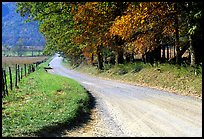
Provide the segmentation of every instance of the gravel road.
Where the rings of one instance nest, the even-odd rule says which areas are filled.
[[[105,80],[86,75],[66,68],[61,65],[62,58],[56,55],[50,63],[50,65],[53,69],[49,71],[50,73],[65,76],[73,79],[77,81],[85,87],[92,94],[96,101],[95,116],[97,118],[93,118],[94,123],[90,123],[91,127],[86,127],[82,128],[72,132],[67,131],[67,135],[62,136],[100,136],[141,137],[153,137],[157,136],[162,137],[172,137],[176,136],[180,137],[191,136],[202,136],[202,100],[190,97],[177,95],[172,93],[144,87],[135,86],[110,80]],[[87,128],[88,131],[84,131]]]

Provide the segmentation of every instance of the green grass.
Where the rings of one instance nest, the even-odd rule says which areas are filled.
[[[88,108],[89,98],[87,91],[79,84],[74,80],[59,76],[50,74],[44,71],[43,67],[47,66],[47,62],[40,65],[37,71],[31,74],[27,77],[22,79],[19,86],[19,89],[16,89],[10,93],[7,97],[3,98],[2,111],[2,136],[6,137],[11,136],[24,136],[37,135],[50,127],[56,127],[61,124],[71,124],[78,117],[81,112],[88,112]]]
[[[44,57],[44,59],[38,58],[37,57],[35,58],[27,57],[26,59],[25,56],[21,62],[21,59],[22,57],[14,57],[10,58],[10,60],[6,60],[8,61],[3,64],[2,63],[2,68],[5,70],[6,74],[6,81],[9,94],[11,90],[10,87],[10,80],[9,67],[11,68],[12,78],[12,84],[13,88],[15,87],[16,77],[16,64],[19,65],[20,70],[20,76],[22,72],[22,77],[23,79],[25,76],[25,72],[24,61],[26,65],[26,76],[28,75],[29,68],[29,64],[32,64],[33,64],[34,68],[36,69],[36,64],[34,64],[33,63],[40,61],[45,60],[45,58],[50,58],[48,57]],[[19,84],[19,79],[16,80],[18,80],[17,84]],[[21,72],[21,70],[22,70],[24,71]],[[8,56],[7,58],[9,58]],[[19,78],[18,76],[17,78]],[[50,59],[51,61],[51,58]]]
[[[167,91],[178,94],[202,98],[202,67],[199,67],[196,71],[197,71],[197,75],[195,75],[195,70],[195,69],[189,66],[178,66],[170,64],[160,64],[156,66],[153,67],[149,64],[144,64],[141,62],[137,62],[133,64],[123,64],[115,66],[107,65],[105,65],[105,70],[100,71],[95,67],[87,65],[80,65],[79,67],[75,68],[74,69],[80,72],[88,73],[88,74],[108,79],[112,79],[117,80],[135,85],[147,86],[149,87]],[[64,65],[66,65],[66,61],[65,60]],[[68,64],[69,69],[71,66]]]

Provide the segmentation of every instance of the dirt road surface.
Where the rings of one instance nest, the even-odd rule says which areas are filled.
[[[93,120],[89,122],[86,126],[80,128],[72,131],[67,131],[67,133],[61,136],[100,136],[139,137],[173,137],[177,136],[180,137],[191,136],[202,137],[202,100],[190,97],[177,95],[172,93],[162,91],[145,87],[135,86],[110,80],[105,80],[93,77],[80,73],[74,71],[66,68],[61,65],[62,58],[56,55],[50,63],[50,65],[53,69],[49,71],[50,73],[65,76],[73,79],[77,81],[87,89],[92,94],[96,101],[96,108],[94,109],[94,113],[92,117]]]

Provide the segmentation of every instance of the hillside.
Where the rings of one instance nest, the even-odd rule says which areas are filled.
[[[46,43],[45,42],[43,35],[39,32],[38,27],[38,23],[36,22],[25,23],[25,18],[23,18],[17,13],[16,12],[16,7],[15,2],[3,2],[2,5],[2,44],[5,45],[13,46],[16,45],[19,39],[22,38],[23,41],[23,45],[36,46],[42,46]]]

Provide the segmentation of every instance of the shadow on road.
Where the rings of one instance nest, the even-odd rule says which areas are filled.
[[[81,109],[79,110],[77,118],[72,120],[72,122],[67,122],[59,124],[56,126],[51,126],[45,127],[35,133],[34,132],[35,136],[42,137],[60,137],[65,134],[63,133],[67,130],[70,130],[76,128],[83,127],[88,121],[93,120],[90,118],[91,112],[91,110],[95,108],[95,99],[92,95],[92,94],[87,91],[88,94],[90,99],[89,106],[88,105],[89,111],[87,112],[85,112]]]

